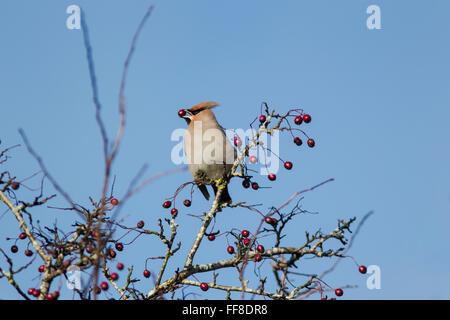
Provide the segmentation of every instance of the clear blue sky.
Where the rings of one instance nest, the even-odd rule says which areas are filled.
[[[116,192],[119,199],[142,164],[149,163],[148,175],[173,168],[169,153],[175,143],[169,140],[172,131],[185,125],[176,115],[177,109],[206,100],[215,100],[222,104],[215,112],[221,124],[228,128],[245,128],[259,113],[260,102],[265,101],[282,113],[294,105],[303,107],[314,118],[307,131],[318,142],[314,149],[296,148],[288,136],[282,136],[281,156],[294,162],[293,171],[280,170],[276,184],[258,177],[260,184],[274,187],[257,191],[243,190],[238,180],[230,185],[230,194],[235,201],[264,202],[266,207],[280,205],[294,192],[333,177],[335,181],[304,195],[303,208],[321,213],[317,215],[298,216],[287,230],[286,245],[302,244],[304,230],[315,231],[320,226],[325,233],[335,227],[338,218],[361,217],[370,210],[376,211],[363,227],[349,253],[361,264],[381,266],[381,290],[368,290],[350,258],[342,261],[334,273],[324,279],[333,286],[358,285],[356,289],[345,289],[344,299],[450,299],[449,249],[450,201],[450,93],[449,88],[450,54],[448,14],[450,3],[444,0],[428,1],[270,1],[113,1],[4,1],[0,6],[0,37],[1,147],[21,143],[17,128],[23,129],[53,175],[77,202],[88,205],[88,195],[99,197],[103,169],[101,139],[95,122],[82,31],[66,29],[66,8],[73,3],[85,9],[96,67],[103,117],[112,136],[118,124],[117,99],[122,67],[133,34],[148,6],[154,2],[156,8],[141,35],[130,68],[126,91],[128,106],[127,129],[113,173],[117,175]],[[123,222],[132,225],[143,218],[149,228],[156,228],[156,219],[169,214],[160,205],[181,183],[191,180],[187,171],[159,180],[134,197],[122,210]],[[207,209],[207,203],[197,191],[190,211],[180,207],[179,239],[184,244],[167,273],[181,265],[199,227],[199,220],[185,215]],[[118,261],[134,265],[140,276],[146,257],[161,255],[165,250],[156,239],[141,239],[118,255]],[[228,209],[218,215],[216,225],[222,232],[233,227],[255,231],[259,218],[249,211]],[[35,173],[39,167],[25,148],[12,150],[9,166],[20,179]],[[227,258],[226,241],[223,235],[214,242],[203,241],[197,262]],[[77,218],[73,213],[39,209],[34,218],[43,224],[57,222],[66,227]],[[0,246],[7,250],[12,243],[5,238],[17,236],[19,229],[11,214],[1,217]],[[366,9],[371,3],[381,7],[381,30],[368,30]],[[335,261],[308,260],[299,264],[298,272],[319,273]],[[21,274],[25,289],[38,283],[36,260],[31,274]],[[1,298],[19,298],[5,279],[0,282]],[[221,272],[217,282],[239,284],[234,273]],[[208,298],[224,298],[224,293],[211,290]],[[153,281],[144,279],[138,286],[145,291]],[[16,261],[19,266],[27,261],[21,253]],[[63,284],[62,296],[69,299],[71,295]],[[39,187],[39,178],[28,182],[31,187]],[[151,271],[158,270],[159,262],[150,262]],[[198,279],[212,281],[211,275],[202,274]],[[60,196],[51,205],[65,205]],[[270,238],[261,241],[269,248]],[[24,189],[18,195],[31,196]],[[54,192],[48,183],[45,191]],[[200,294],[200,289],[186,290]],[[252,267],[246,273],[252,278]]]

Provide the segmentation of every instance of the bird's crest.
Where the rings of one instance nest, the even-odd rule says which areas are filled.
[[[193,106],[189,109],[188,110],[193,113],[197,113],[204,110],[209,109],[210,109],[219,105],[219,103],[218,102],[210,101],[206,101],[197,104]]]

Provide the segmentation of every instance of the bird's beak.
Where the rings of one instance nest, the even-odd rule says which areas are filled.
[[[185,110],[186,114],[181,118],[183,118],[187,120],[192,120],[193,115],[189,110]]]

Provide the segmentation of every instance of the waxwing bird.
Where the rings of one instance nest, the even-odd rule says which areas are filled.
[[[236,150],[228,140],[223,129],[218,123],[214,114],[210,109],[219,105],[217,102],[209,101],[205,101],[185,110],[184,118],[188,125],[184,138],[184,148],[189,170],[195,182],[207,201],[211,197],[205,185],[212,185],[216,195],[217,189],[216,182],[222,179],[226,179],[232,168],[234,162],[237,156]],[[231,199],[226,185],[222,193],[218,203],[231,203]]]

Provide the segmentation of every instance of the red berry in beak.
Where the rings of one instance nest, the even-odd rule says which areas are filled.
[[[184,109],[180,109],[178,112],[178,116],[180,117],[184,117],[186,115],[186,111]]]

